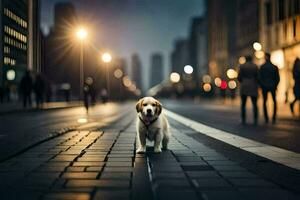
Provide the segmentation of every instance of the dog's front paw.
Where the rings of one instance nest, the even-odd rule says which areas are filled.
[[[157,147],[154,148],[154,153],[161,153],[162,152],[161,148]]]
[[[146,147],[139,147],[137,150],[137,152],[138,154],[142,154],[146,152]]]

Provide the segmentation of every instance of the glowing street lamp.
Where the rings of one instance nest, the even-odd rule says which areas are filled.
[[[80,88],[79,95],[80,100],[83,96],[84,79],[83,61],[83,43],[85,39],[86,39],[88,34],[87,30],[83,28],[79,28],[76,32],[76,35],[77,37],[80,41],[80,85],[79,90]]]
[[[237,78],[238,74],[234,69],[228,69],[227,72],[227,76],[230,80],[231,79]]]
[[[103,53],[102,56],[102,61],[105,63],[110,63],[112,59],[112,57],[109,53],[105,52],[107,53]]]
[[[86,38],[88,34],[87,30],[83,28],[79,28],[76,33],[77,38],[81,40],[87,39]]]
[[[112,60],[112,57],[110,53],[106,52],[104,53],[103,53],[101,58],[103,59],[101,60],[105,63],[106,73],[106,77],[107,91],[108,97],[110,93],[109,77],[109,64]]]

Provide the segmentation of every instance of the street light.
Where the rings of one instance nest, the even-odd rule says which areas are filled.
[[[262,45],[258,42],[254,42],[253,45],[254,50],[257,51],[261,51],[262,49]]]
[[[79,28],[76,32],[76,36],[80,41],[80,84],[79,91],[80,89],[79,94],[79,99],[82,99],[83,93],[84,82],[84,78],[83,61],[83,43],[85,39],[86,39],[88,34],[87,30],[83,28]]]
[[[184,72],[187,74],[192,74],[193,72],[193,67],[190,65],[186,65],[184,68]]]
[[[174,72],[170,74],[170,79],[172,83],[178,83],[180,80],[180,75],[178,73]]]
[[[110,91],[109,78],[109,71],[108,66],[109,68],[109,64],[112,60],[112,57],[110,53],[106,52],[102,54],[102,60],[105,64],[106,72],[106,76],[107,92],[108,96],[110,95]]]

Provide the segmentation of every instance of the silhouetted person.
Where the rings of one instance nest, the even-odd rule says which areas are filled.
[[[32,79],[30,75],[30,71],[26,71],[24,75],[21,80],[20,85],[20,89],[22,94],[23,102],[23,107],[27,107],[27,103],[30,107],[31,105],[31,95],[32,91],[33,83]]]
[[[101,91],[100,95],[101,95],[102,102],[105,103],[108,101],[108,94],[106,89],[104,87]]]
[[[87,113],[88,112],[89,106],[89,102],[90,90],[89,85],[85,83],[84,86],[83,91],[84,105],[86,109]]]
[[[4,88],[0,86],[0,103],[3,103],[4,97]]]
[[[276,121],[277,108],[276,93],[277,87],[279,83],[280,79],[278,67],[271,63],[270,56],[270,54],[266,53],[265,56],[265,62],[261,67],[259,70],[259,79],[262,90],[263,98],[263,107],[264,113],[265,123],[268,123],[269,121],[267,106],[268,94],[270,92],[272,96],[273,102],[273,113],[272,122],[275,123]]]
[[[300,100],[300,60],[298,57],[295,61],[293,68],[293,73],[294,83],[295,81],[294,87],[293,89],[295,98],[293,102],[290,104],[290,108],[293,115],[294,113],[294,106],[296,102]]]
[[[34,91],[36,99],[36,104],[37,108],[41,108],[43,103],[44,103],[44,98],[46,86],[46,84],[44,80],[40,74],[39,73],[36,77],[36,79],[34,83]]]
[[[239,74],[238,75],[238,79],[240,83],[241,104],[241,112],[242,124],[244,125],[246,122],[246,106],[247,98],[250,97],[252,102],[254,119],[254,124],[256,125],[257,124],[258,114],[257,102],[258,90],[258,68],[252,61],[252,57],[247,55],[246,59],[246,63],[240,66]]]

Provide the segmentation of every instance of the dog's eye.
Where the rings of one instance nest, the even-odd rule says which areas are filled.
[[[156,104],[152,104],[152,106],[156,106]]]
[[[147,104],[143,104],[143,106],[147,106]]]

